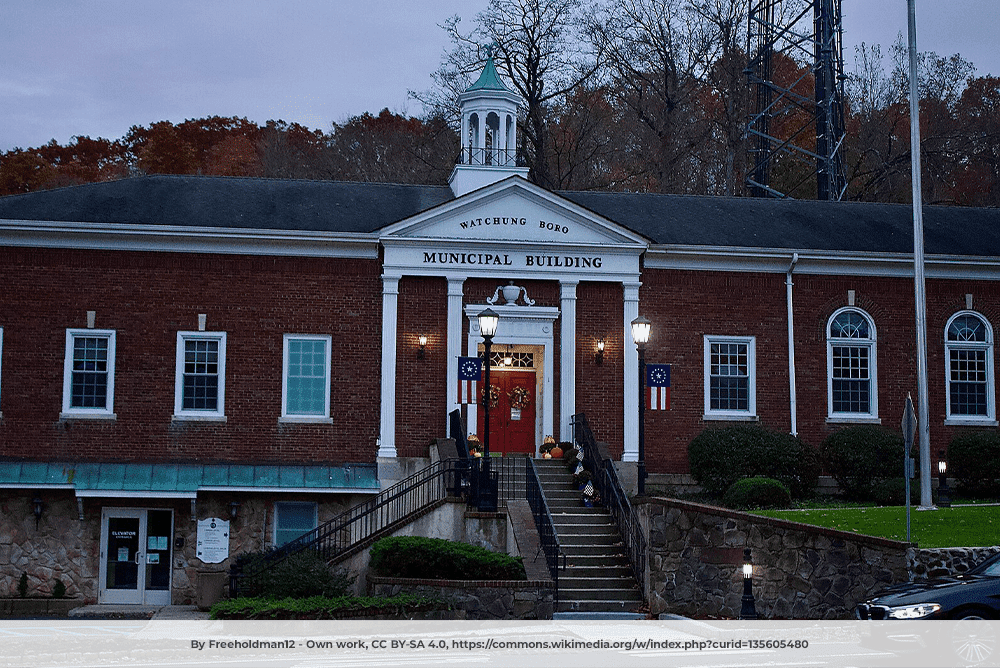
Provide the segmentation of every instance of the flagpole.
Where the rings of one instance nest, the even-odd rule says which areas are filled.
[[[914,246],[915,312],[917,367],[918,421],[921,489],[920,506],[924,508],[933,508],[931,485],[927,349],[926,332],[927,326],[924,263],[924,240],[922,214],[921,161],[919,119],[919,101],[917,79],[917,65],[915,0],[907,0],[908,7],[909,88],[911,132],[911,170]]]

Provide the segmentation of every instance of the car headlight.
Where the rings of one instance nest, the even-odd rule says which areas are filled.
[[[922,603],[911,605],[889,607],[886,615],[888,619],[899,619],[908,620],[926,618],[936,613],[941,609],[941,605],[936,603]]]

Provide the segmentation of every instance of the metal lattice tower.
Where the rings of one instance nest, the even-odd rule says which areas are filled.
[[[816,197],[822,200],[842,200],[845,196],[847,184],[842,153],[845,133],[843,105],[845,77],[843,71],[841,0],[753,0],[749,13],[748,52],[750,60],[747,70],[751,97],[751,114],[748,130],[751,163],[746,178],[749,194],[753,196],[782,198],[805,195],[804,189],[816,175]]]

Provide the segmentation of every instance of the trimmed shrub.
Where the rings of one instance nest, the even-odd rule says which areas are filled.
[[[885,496],[879,490],[888,480],[899,477],[903,470],[903,437],[899,434],[871,424],[844,428],[830,435],[824,440],[821,450],[827,469],[838,484],[844,496],[848,499],[858,501],[876,501],[880,495]]]
[[[995,497],[1000,496],[1000,434],[996,431],[962,431],[955,435],[950,444],[947,452],[949,476],[956,480],[956,485],[961,492],[970,496],[978,496]]]
[[[66,587],[64,583],[60,579],[56,579],[52,592],[52,597],[58,599],[64,598],[66,595]]]
[[[759,508],[787,508],[791,503],[791,495],[787,487],[779,481],[772,478],[760,477],[738,479],[726,492],[723,498],[723,502],[726,507],[745,510]]]
[[[317,596],[334,598],[344,596],[350,592],[355,579],[342,567],[332,568],[313,550],[304,550],[290,556],[273,567],[252,578],[248,578],[243,589],[263,598],[303,598]],[[265,556],[268,552],[252,552],[239,555],[248,559],[251,564]]]
[[[26,598],[28,589],[28,578],[26,573],[22,573],[18,582],[17,588],[18,596],[21,598]]]
[[[751,477],[766,477],[778,480],[788,488],[793,498],[807,498],[814,493],[819,474],[819,460],[815,449],[799,439],[788,434],[773,432],[759,425],[740,424],[721,428],[707,429],[693,439],[688,449],[691,474],[709,495],[719,498],[739,479]]]
[[[377,574],[386,577],[470,580],[526,580],[526,575],[521,559],[465,543],[441,539],[412,536],[400,536],[380,539],[371,547],[369,567]]]
[[[905,489],[906,482],[903,477],[885,479],[873,489],[872,501],[881,506],[894,506],[905,505],[906,495]],[[918,505],[920,501],[920,492],[921,488],[919,476],[910,480],[910,499],[911,505]]]

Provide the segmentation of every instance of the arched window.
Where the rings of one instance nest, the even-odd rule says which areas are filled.
[[[962,421],[995,420],[995,409],[993,369],[993,336],[991,326],[979,313],[964,311],[952,316],[947,325],[945,335],[945,347],[947,363],[947,419]]]
[[[877,374],[876,333],[873,321],[867,313],[855,308],[838,309],[830,319],[827,330],[828,354],[828,419],[877,419]]]

